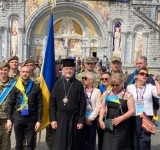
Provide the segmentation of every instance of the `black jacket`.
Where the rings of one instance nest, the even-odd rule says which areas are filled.
[[[33,82],[33,84],[30,92],[28,96],[28,106],[29,114],[30,116],[34,115],[32,116],[37,116],[37,122],[41,122],[42,116],[42,109],[43,105],[42,98],[42,94],[41,90],[39,86]],[[21,101],[20,97],[21,95],[19,89],[18,89],[14,86],[11,91],[10,94],[10,96],[8,104],[8,108],[7,119],[11,120],[12,116],[14,110],[18,112],[16,113],[21,113],[21,111],[17,111],[18,108],[20,108]]]

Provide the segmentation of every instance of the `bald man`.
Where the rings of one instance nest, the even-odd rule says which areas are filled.
[[[31,74],[31,70],[29,67],[25,66],[21,68],[20,77],[15,85],[12,89],[10,93],[10,96],[8,104],[7,123],[7,127],[9,132],[12,128],[12,124],[11,119],[12,117],[14,121],[14,128],[16,143],[15,149],[18,150],[22,150],[23,148],[23,140],[26,135],[27,142],[26,149],[27,150],[33,150],[34,148],[34,139],[36,131],[39,129],[42,117],[42,96],[40,87],[30,79]],[[14,112],[12,111],[15,110]],[[13,116],[11,115],[14,114]]]

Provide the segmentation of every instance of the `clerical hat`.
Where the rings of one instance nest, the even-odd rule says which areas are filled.
[[[23,67],[24,66],[29,63],[35,63],[35,61],[31,58],[26,59],[23,63]]]
[[[75,66],[74,61],[74,59],[63,59],[63,67],[74,67]]]
[[[9,64],[6,62],[1,62],[0,65],[0,69],[5,68],[3,67],[8,67],[9,69]]]
[[[8,59],[8,63],[12,60],[18,60],[20,59],[16,56],[13,56]]]

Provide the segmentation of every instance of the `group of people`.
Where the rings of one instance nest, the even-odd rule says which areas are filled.
[[[121,69],[122,63],[120,57],[111,57],[110,64],[111,72],[104,72],[102,75],[95,72],[95,58],[91,56],[86,58],[85,63],[86,70],[75,76],[74,61],[69,59],[64,61],[62,70],[63,76],[55,85],[52,92],[50,106],[50,116],[51,126],[54,130],[54,135],[52,148],[56,150],[62,149],[63,150],[72,150],[76,149],[83,150],[94,150],[95,146],[96,132],[98,132],[98,150],[145,150],[143,149],[150,150],[150,139],[152,132],[147,131],[147,128],[142,127],[144,122],[142,114],[145,114],[151,123],[154,130],[158,120],[157,111],[159,108],[158,98],[160,97],[160,86],[157,75],[152,75],[147,68],[147,58],[144,56],[138,57],[136,61],[136,71],[128,76],[124,75]]]
[[[152,132],[147,131],[143,126],[143,113],[153,124],[153,128],[158,125],[158,119],[157,112],[159,108],[158,98],[160,97],[160,86],[157,75],[152,75],[147,67],[147,59],[145,56],[141,56],[136,59],[136,68],[134,72],[128,76],[124,75],[121,69],[122,65],[121,58],[113,56],[110,61],[110,72],[105,72],[99,73],[95,72],[96,58],[91,55],[84,60],[85,70],[76,75],[75,72],[75,63],[74,59],[63,59],[63,61],[56,60],[55,64],[56,82],[51,93],[49,108],[50,125],[46,129],[46,142],[49,150],[95,150],[96,132],[98,133],[98,150],[150,150],[151,144],[150,140]],[[43,111],[42,110],[42,97],[41,90],[39,86],[39,78],[35,77],[34,72],[35,64],[34,60],[30,58],[24,61],[20,71],[18,69],[18,57],[14,56],[9,59],[8,62],[0,62],[0,92],[1,96],[0,103],[0,149],[5,150],[9,150],[11,146],[10,136],[13,125],[15,134],[16,143],[15,150],[34,150],[36,146],[36,132],[39,128],[41,124]]]
[[[42,97],[41,90],[39,86],[39,79],[34,76],[35,64],[34,60],[30,58],[25,60],[23,63],[23,66],[21,66],[21,70],[19,70],[19,58],[16,56],[12,56],[14,57],[9,58],[8,62],[0,62],[0,95],[1,93],[0,102],[0,150],[11,150],[11,140],[10,138],[13,125],[14,125],[14,129],[16,142],[16,146],[15,149],[18,150],[26,149],[30,150],[35,148],[36,144],[36,132],[40,126],[42,115]]]

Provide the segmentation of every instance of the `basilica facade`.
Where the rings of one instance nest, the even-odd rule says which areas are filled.
[[[52,11],[54,18],[54,42],[56,59],[60,54],[62,58],[71,56],[72,57],[77,56],[82,59],[90,55],[98,57],[104,61],[111,58],[113,55],[121,57],[123,64],[123,66],[130,67],[134,66],[135,58],[142,55],[147,56],[149,67],[158,68],[160,63],[160,12],[159,2],[156,0],[135,0],[103,1],[63,0],[54,0],[56,3]],[[0,3],[0,59],[5,58],[6,60],[11,56],[16,55],[20,57],[20,62],[29,57],[33,57],[36,61],[43,57],[45,51],[47,39],[49,22],[49,18],[51,11],[50,4],[53,0],[19,0],[15,1],[9,0],[2,0]]]

